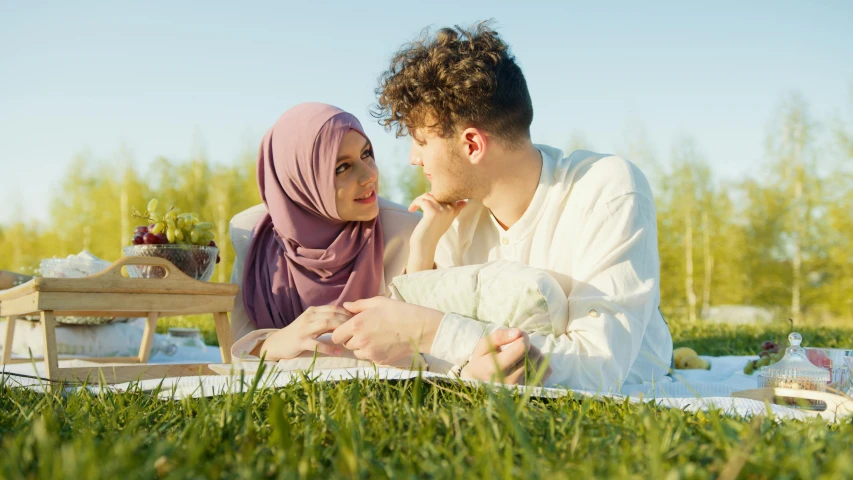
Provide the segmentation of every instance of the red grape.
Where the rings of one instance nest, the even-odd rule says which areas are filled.
[[[137,234],[132,237],[132,244],[135,245],[140,245],[144,243],[143,236],[144,235]]]
[[[221,259],[220,260],[220,256],[218,253],[216,259],[216,264],[219,264]]]
[[[775,343],[769,340],[763,342],[761,346],[762,350],[770,350],[777,346],[776,345]]]
[[[140,235],[144,235],[144,234],[149,232],[149,228],[146,226],[138,226],[137,228],[136,226],[134,233]]]
[[[168,239],[165,233],[163,232],[156,234],[155,236],[157,240],[155,244],[169,244]]]
[[[216,245],[215,241],[211,240],[208,246],[211,247],[216,247]]]
[[[156,235],[149,232],[144,235],[143,238],[144,243],[150,245],[159,243]]]

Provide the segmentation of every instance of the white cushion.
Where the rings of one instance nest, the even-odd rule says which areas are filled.
[[[566,332],[569,320],[568,301],[558,281],[544,271],[521,263],[505,260],[497,260],[490,263],[418,272],[396,277],[391,283],[392,297],[410,303],[435,309],[447,313],[455,313],[471,318],[508,327],[515,327],[529,333],[562,334]]]

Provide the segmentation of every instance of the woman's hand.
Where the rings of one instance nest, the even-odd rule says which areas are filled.
[[[331,305],[310,307],[288,326],[273,333],[254,349],[251,353],[260,357],[265,354],[265,360],[292,359],[307,351],[330,355],[339,355],[339,348],[316,340],[322,334],[331,332],[351,318],[352,314],[343,308]]]
[[[480,340],[476,346],[470,360],[461,371],[461,378],[474,379],[484,381],[500,381],[507,384],[525,384],[528,376],[538,372],[545,360],[538,348],[530,345],[527,334],[517,329],[498,329]],[[547,366],[544,375],[540,381],[547,379],[552,372],[551,367]],[[534,370],[528,372],[528,366],[532,366]]]
[[[409,355],[429,351],[444,314],[436,310],[381,296],[344,303],[345,308],[355,316],[334,332],[331,341],[352,351],[356,358],[370,360],[378,364],[391,365]]]
[[[407,273],[433,269],[435,252],[440,239],[467,203],[466,199],[447,204],[438,202],[430,193],[425,193],[416,198],[409,206],[409,211],[413,212],[419,209],[423,210],[423,217],[414,230],[410,239],[410,252],[406,270]]]

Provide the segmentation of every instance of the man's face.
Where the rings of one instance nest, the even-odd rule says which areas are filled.
[[[410,164],[422,167],[427,179],[431,184],[430,192],[439,202],[446,203],[472,198],[477,184],[475,175],[472,170],[472,166],[464,152],[464,146],[453,136],[446,138],[441,138],[430,128],[419,128],[410,130],[412,141],[410,156]]]

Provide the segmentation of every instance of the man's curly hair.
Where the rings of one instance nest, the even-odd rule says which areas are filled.
[[[439,29],[433,37],[427,28],[420,38],[404,46],[392,58],[389,70],[381,75],[377,89],[378,103],[370,111],[388,131],[395,130],[397,137],[403,136],[420,127],[435,128],[438,135],[446,139],[459,128],[475,127],[483,129],[512,146],[530,138],[529,128],[533,118],[533,109],[525,78],[508,47],[487,20],[467,29],[459,27]]]

